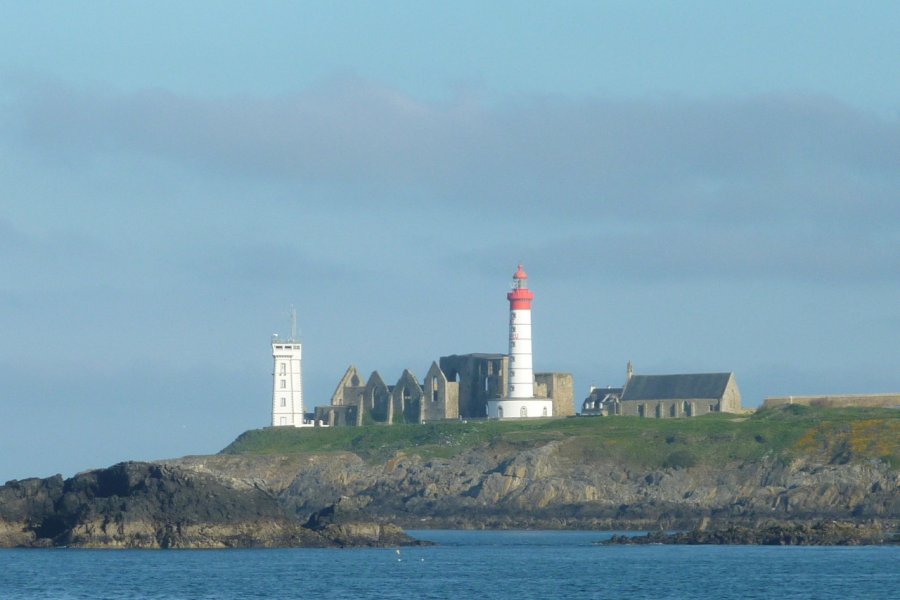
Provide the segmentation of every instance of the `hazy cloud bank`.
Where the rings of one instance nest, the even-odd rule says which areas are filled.
[[[769,96],[748,98],[625,100],[522,97],[488,105],[470,97],[444,104],[421,102],[401,92],[361,80],[342,80],[283,97],[192,98],[157,89],[127,95],[96,88],[75,88],[61,83],[27,86],[14,95],[8,105],[15,142],[33,152],[66,160],[87,160],[97,154],[120,153],[159,158],[224,177],[274,178],[303,184],[336,183],[398,188],[420,187],[454,202],[500,212],[539,202],[571,218],[611,218],[649,222],[691,221],[718,222],[749,219],[761,222],[863,220],[876,227],[886,218],[900,218],[900,123],[850,108],[825,96]]]

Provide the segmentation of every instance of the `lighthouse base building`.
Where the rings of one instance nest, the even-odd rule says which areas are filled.
[[[506,419],[513,418],[522,418],[545,417],[554,416],[553,405],[553,400],[546,398],[500,398],[487,401],[487,413],[488,418]]]

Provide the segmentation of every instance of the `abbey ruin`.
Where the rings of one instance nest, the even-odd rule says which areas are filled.
[[[388,385],[378,371],[372,372],[368,379],[363,378],[358,369],[351,365],[338,383],[328,406],[320,406],[315,408],[315,422],[327,426],[358,426],[377,423],[385,424],[420,423],[445,420],[486,418],[488,400],[499,397],[507,385],[508,356],[503,354],[475,354],[445,356],[432,363],[421,383],[409,369],[405,369],[395,384]],[[570,373],[547,372],[534,374],[535,396],[552,400],[553,416],[573,416],[575,412],[573,379]]]

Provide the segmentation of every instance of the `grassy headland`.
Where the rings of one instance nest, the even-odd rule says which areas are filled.
[[[223,454],[283,455],[350,451],[373,463],[387,460],[399,451],[428,458],[448,458],[474,448],[533,448],[554,440],[561,442],[561,455],[574,461],[590,462],[599,456],[641,468],[713,466],[734,462],[751,462],[767,457],[789,460],[802,457],[815,457],[827,463],[839,464],[880,459],[894,469],[900,468],[900,411],[889,409],[825,409],[791,405],[756,412],[746,417],[730,414],[716,414],[684,419],[646,419],[635,417],[589,417],[511,421],[479,421],[318,429],[271,428],[247,431],[223,450]]]

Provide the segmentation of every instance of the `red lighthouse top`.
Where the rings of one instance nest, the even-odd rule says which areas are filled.
[[[527,275],[520,263],[516,272],[513,276],[513,290],[506,295],[510,303],[510,310],[530,310],[534,295],[527,287]]]

